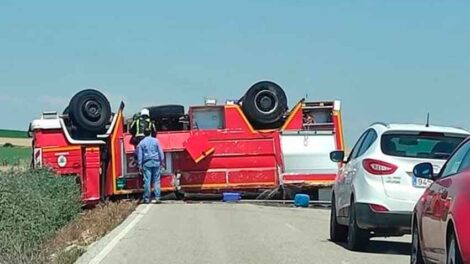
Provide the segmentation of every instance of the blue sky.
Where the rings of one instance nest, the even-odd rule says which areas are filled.
[[[25,129],[30,121],[44,110],[62,110],[76,91],[85,88],[97,88],[105,92],[116,106],[122,98],[127,102],[128,112],[138,110],[141,106],[174,103],[187,105],[201,103],[204,96],[216,97],[222,101],[227,98],[239,98],[253,82],[265,79],[274,80],[286,89],[291,106],[307,93],[311,100],[342,99],[347,142],[351,145],[366,126],[375,121],[394,122],[424,122],[426,113],[431,112],[432,123],[470,128],[470,10],[470,1],[229,1],[91,1],[2,1],[0,3],[0,119],[4,128]]]

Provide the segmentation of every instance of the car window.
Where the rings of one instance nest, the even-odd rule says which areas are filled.
[[[427,132],[417,132],[393,131],[384,134],[382,137],[381,144],[382,152],[387,155],[399,157],[427,159],[440,159],[447,160],[454,150],[466,137],[466,135],[461,135]]]
[[[349,154],[348,163],[351,160],[356,158],[361,147],[364,141],[370,130],[367,130],[367,131],[363,133],[357,142],[352,151],[350,155]]]
[[[462,161],[459,169],[458,172],[459,173],[469,168],[470,168],[470,149],[468,150],[463,160]]]
[[[456,151],[448,161],[443,169],[442,174],[441,172],[441,177],[447,177],[455,174],[459,172],[459,170],[463,164],[463,160],[468,153],[470,149],[470,141],[468,141]]]
[[[206,130],[215,129],[223,129],[225,124],[224,109],[223,107],[209,107],[205,108],[197,108],[192,110],[192,127],[195,129],[208,129]]]
[[[365,138],[363,143],[360,148],[359,152],[357,153],[357,157],[359,157],[363,155],[372,145],[376,140],[377,138],[377,133],[374,131],[376,130],[371,129]]]

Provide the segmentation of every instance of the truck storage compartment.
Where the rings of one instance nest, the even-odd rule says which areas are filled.
[[[302,107],[303,116],[304,130],[312,131],[319,130],[333,130],[334,128],[333,118],[334,102],[308,102]]]
[[[85,148],[83,157],[84,173],[80,178],[82,187],[82,199],[86,202],[94,202],[98,201],[101,197],[100,192],[101,191],[100,184],[100,176],[101,160],[100,158],[101,154],[99,146],[91,146]]]
[[[285,168],[285,173],[294,174],[335,174],[338,169],[338,165],[329,159],[329,152],[336,150],[336,143],[335,135],[332,133],[322,132],[324,133],[304,131],[302,132],[283,132],[281,136],[281,145]]]

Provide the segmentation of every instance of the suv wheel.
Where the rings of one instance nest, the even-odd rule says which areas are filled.
[[[355,203],[352,200],[350,208],[348,235],[348,245],[347,243],[348,249],[349,249],[353,251],[359,251],[364,249],[365,247],[369,242],[370,236],[370,232],[366,230],[364,230],[358,227],[357,222]]]
[[[332,204],[331,208],[330,227],[330,240],[333,242],[343,242],[347,241],[348,235],[348,230],[346,226],[341,225],[337,222],[336,207],[335,197],[333,194],[331,204]]]

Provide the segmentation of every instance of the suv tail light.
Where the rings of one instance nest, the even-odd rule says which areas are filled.
[[[363,162],[363,166],[368,173],[375,175],[389,175],[394,173],[398,168],[397,166],[383,161],[371,159],[364,159]]]

